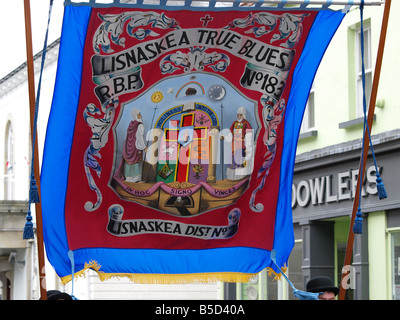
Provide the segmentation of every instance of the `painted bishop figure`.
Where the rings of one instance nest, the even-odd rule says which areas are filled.
[[[230,166],[232,169],[246,167],[251,157],[252,151],[252,128],[249,122],[246,118],[246,110],[243,106],[237,109],[237,118],[231,125],[230,129],[232,136],[232,165]]]

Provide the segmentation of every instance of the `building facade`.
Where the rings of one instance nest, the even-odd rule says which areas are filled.
[[[393,76],[400,67],[399,62],[394,58],[398,49],[394,39],[399,25],[393,18],[400,10],[399,3],[392,4],[372,130],[372,140],[378,168],[388,194],[388,199],[379,200],[376,185],[375,167],[372,157],[368,158],[360,203],[363,214],[363,234],[355,236],[351,266],[344,266],[351,271],[346,283],[340,283],[356,188],[362,145],[363,128],[360,37],[364,36],[365,86],[368,107],[371,91],[384,7],[364,9],[364,29],[360,31],[360,11],[354,7],[345,18],[326,53],[314,81],[313,91],[309,98],[308,113],[314,115],[304,119],[303,130],[299,140],[292,191],[293,220],[296,238],[295,250],[302,250],[302,282],[300,287],[305,288],[306,281],[317,275],[329,275],[338,286],[342,285],[348,287],[346,299],[399,299],[399,266],[400,208],[399,188],[400,172],[397,164],[400,156],[399,123],[396,119],[400,112],[397,93],[394,86]]]
[[[288,276],[297,289],[304,290],[307,282],[310,278],[321,275],[329,276],[337,285],[346,287],[346,299],[372,299],[395,300],[400,299],[400,199],[399,194],[400,170],[397,164],[400,158],[400,124],[397,119],[400,112],[399,97],[394,76],[400,69],[399,60],[395,58],[399,49],[395,39],[399,26],[394,17],[400,13],[400,3],[392,2],[382,68],[372,130],[372,139],[379,171],[388,193],[388,199],[379,200],[376,185],[375,166],[370,152],[362,189],[361,206],[363,214],[363,234],[355,236],[351,265],[343,266],[350,226],[362,148],[363,127],[361,71],[360,36],[364,37],[365,72],[367,104],[368,109],[384,7],[364,8],[363,33],[360,29],[360,12],[356,6],[347,14],[328,48],[317,72],[309,98],[299,138],[292,188],[292,203],[294,230],[296,243],[289,259]],[[268,298],[293,299],[291,289],[284,279],[276,284],[260,275],[259,281],[240,286],[236,293],[236,298],[245,297],[249,290],[258,294],[254,299]],[[341,272],[344,267],[350,272],[341,285]]]
[[[328,48],[314,80],[299,139],[292,190],[293,223],[296,242],[290,257],[287,274],[297,289],[304,290],[307,280],[318,275],[328,275],[339,286],[349,230],[362,147],[363,119],[361,104],[360,51],[359,40],[363,35],[365,43],[366,90],[371,91],[383,12],[383,7],[365,7],[363,32],[361,32],[359,9],[355,7],[347,14]],[[352,263],[349,267],[350,273],[344,284],[348,287],[346,299],[400,299],[400,171],[397,164],[400,156],[400,109],[395,77],[400,68],[400,62],[397,58],[400,44],[395,40],[400,24],[393,18],[400,15],[400,3],[393,0],[372,131],[372,140],[379,170],[389,196],[384,200],[378,200],[375,178],[375,167],[371,157],[368,158],[361,200],[363,215],[363,234],[355,236]],[[22,241],[22,231],[27,210],[30,166],[30,145],[28,88],[25,63],[0,80],[0,152],[0,214],[0,299],[38,299],[39,283],[37,260],[37,247],[35,241]],[[217,283],[205,285],[149,286],[120,281],[100,283],[94,274],[78,280],[74,295],[83,299],[188,299],[294,299],[291,289],[284,279],[277,281],[265,269],[249,283],[241,284]],[[58,57],[58,40],[48,47],[43,78],[38,127],[39,154],[42,154],[47,120],[50,109]],[[45,279],[48,289],[71,290],[63,287],[47,262]],[[36,84],[38,80],[41,54],[35,56]]]

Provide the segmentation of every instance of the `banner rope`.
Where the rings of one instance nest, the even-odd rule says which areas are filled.
[[[272,261],[281,273],[281,274],[286,280],[289,284],[293,290],[293,295],[297,298],[301,300],[319,300],[318,295],[319,297],[320,293],[308,292],[297,289],[285,274],[285,273],[279,266],[276,261],[276,251],[273,249],[271,252],[271,259]]]
[[[373,147],[370,130],[367,119],[365,83],[366,82],[365,75],[365,67],[364,32],[364,28],[363,21],[364,17],[363,13],[364,9],[364,5],[362,4],[359,9],[360,11],[360,36],[361,56],[362,78],[363,102],[363,114],[364,118],[363,133],[363,142],[361,154],[361,164],[360,168],[363,168],[363,162],[367,160],[364,157],[364,149],[365,133],[367,133],[369,140],[371,152],[374,163],[376,175],[376,184],[377,188],[378,196],[380,200],[387,198],[387,193],[381,178],[380,175]],[[354,222],[353,227],[353,232],[356,234],[362,234],[362,230],[363,214],[361,209],[362,187],[363,183],[360,179],[359,188],[359,203],[358,208]],[[359,175],[363,173],[360,171]]]
[[[70,260],[71,264],[71,275],[72,279],[71,284],[71,296],[73,300],[78,300],[74,295],[74,284],[75,266],[74,255],[72,250],[69,250],[68,252],[68,256]]]
[[[47,48],[48,34],[53,4],[53,0],[50,1],[47,26],[42,54],[42,59],[41,63],[40,74],[36,97],[35,106],[32,137],[32,151],[31,164],[30,183],[29,196],[28,209],[26,219],[26,223],[24,227],[23,236],[23,240],[29,239],[33,239],[34,235],[32,219],[31,210],[31,203],[40,203],[40,200],[38,190],[34,173],[35,149],[36,138],[37,130],[37,125],[39,105],[42,77],[44,66]]]

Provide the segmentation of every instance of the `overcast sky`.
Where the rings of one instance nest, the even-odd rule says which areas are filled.
[[[27,60],[26,53],[26,44],[24,14],[24,0],[0,0],[0,28],[1,32],[0,67],[0,79],[15,69]],[[30,4],[32,31],[33,54],[40,52],[43,48],[44,41],[47,24],[49,7],[50,0],[30,0]],[[49,44],[59,38],[61,33],[62,20],[64,7],[63,0],[54,0],[50,25],[48,43]]]

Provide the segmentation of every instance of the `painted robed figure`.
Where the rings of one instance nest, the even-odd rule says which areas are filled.
[[[129,125],[127,129],[126,138],[124,143],[123,152],[121,163],[118,171],[118,175],[125,178],[125,181],[130,182],[141,182],[142,171],[144,156],[144,151],[146,151],[146,146],[144,138],[144,127],[141,112],[137,109],[133,109],[131,115],[132,113],[132,120]]]
[[[243,106],[237,109],[237,118],[231,125],[230,129],[232,136],[232,163],[231,168],[233,169],[247,166],[252,154],[252,128],[249,122],[246,118],[246,110]]]

